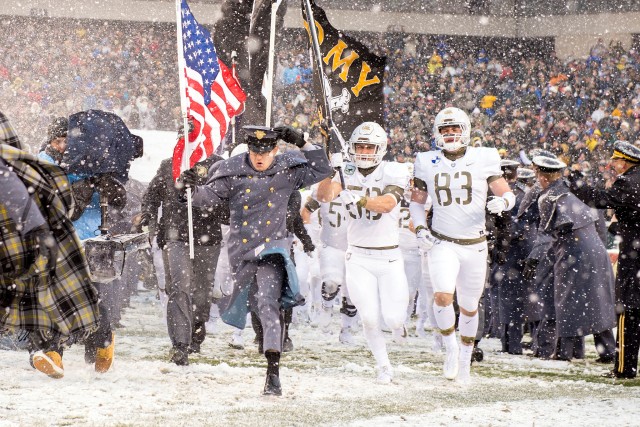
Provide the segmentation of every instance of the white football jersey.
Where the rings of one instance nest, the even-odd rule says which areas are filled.
[[[426,183],[428,192],[433,204],[433,211],[432,230],[452,238],[465,239],[475,239],[485,235],[485,209],[487,201],[488,187],[488,178],[502,175],[500,164],[500,156],[495,148],[483,147],[467,147],[465,155],[454,161],[448,160],[440,150],[420,153],[416,156],[415,169],[415,176]]]
[[[389,213],[376,213],[363,208],[359,210],[361,214],[359,218],[354,218],[350,213],[346,214],[349,219],[347,226],[347,240],[350,245],[373,248],[395,246],[399,244],[399,228],[398,223],[400,216],[400,203]],[[384,189],[388,186],[397,186],[404,189],[409,181],[409,173],[405,165],[395,162],[382,161],[372,173],[365,177],[359,172],[354,164],[346,163],[344,169],[344,177],[347,188],[359,196],[376,197],[382,195]],[[335,175],[334,181],[339,182],[339,176]]]
[[[319,212],[319,220],[321,227],[319,236],[321,244],[339,249],[343,251],[347,249],[346,222],[347,222],[346,213],[340,198],[327,203],[319,202],[320,206],[317,212]],[[314,186],[313,192],[311,197],[317,201],[317,186]]]
[[[409,203],[406,197],[404,197],[400,204],[400,211],[398,224],[399,226],[399,245],[402,251],[417,251],[419,247],[417,238],[414,232],[411,231],[410,226],[411,219],[409,209]]]

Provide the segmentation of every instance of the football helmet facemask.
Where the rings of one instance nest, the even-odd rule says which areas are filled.
[[[453,152],[469,145],[470,141],[471,126],[469,117],[463,110],[453,107],[449,107],[440,111],[435,118],[433,132],[437,147],[448,152]],[[461,130],[461,134],[441,134],[440,129],[448,126],[458,126]],[[446,141],[446,139],[451,139],[451,141]]]
[[[387,151],[387,135],[384,129],[378,124],[374,122],[364,122],[357,127],[353,132],[349,141],[349,154],[358,168],[370,168],[379,165]],[[356,153],[356,144],[360,144],[375,145],[375,152],[371,154],[360,154]]]

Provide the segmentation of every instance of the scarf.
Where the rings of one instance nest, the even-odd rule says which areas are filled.
[[[0,236],[4,244],[0,246],[0,263],[13,265],[10,271],[3,270],[0,279],[0,289],[4,290],[5,309],[0,312],[0,329],[35,332],[53,337],[59,337],[61,343],[72,342],[81,339],[98,328],[98,293],[91,283],[88,265],[79,239],[69,217],[74,208],[74,203],[66,173],[59,167],[41,160],[25,152],[4,144],[0,144],[0,156],[13,170],[27,188],[34,190],[32,198],[45,218],[58,246],[58,260],[54,271],[46,270],[46,259],[34,252],[35,242],[25,240],[4,207],[0,205]]]

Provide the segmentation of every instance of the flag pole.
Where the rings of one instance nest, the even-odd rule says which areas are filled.
[[[236,116],[234,115],[231,119],[231,147],[235,149],[236,137]],[[232,66],[232,74],[233,78],[237,80],[236,71],[236,61],[237,53],[234,49],[231,54]],[[229,153],[230,155],[230,150]]]
[[[189,141],[188,112],[188,103],[186,97],[187,84],[186,75],[186,64],[184,59],[182,27],[181,0],[176,0],[176,27],[179,76],[180,92],[181,112],[183,120],[183,128],[184,148],[182,160],[182,170],[190,169],[190,157],[191,155]],[[188,224],[189,236],[189,251],[190,259],[194,259],[193,217],[192,200],[192,196],[191,187],[186,191],[187,199]]]
[[[265,124],[267,127],[271,127],[271,119],[273,82],[274,66],[275,44],[275,35],[277,12],[281,2],[281,0],[279,0],[271,4],[270,27],[269,56],[268,57],[267,85],[266,98],[267,98]]]
[[[311,36],[311,42],[315,66],[318,71],[320,83],[322,90],[322,96],[325,109],[325,119],[328,125],[329,139],[335,141],[337,139],[340,143],[342,151],[341,156],[346,152],[344,141],[337,128],[333,120],[331,108],[328,99],[331,95],[324,72],[324,67],[316,28],[315,24],[315,20],[310,0],[302,0],[304,4],[309,32]],[[346,189],[343,172],[341,166],[336,167],[338,172],[342,188]],[[337,153],[330,153],[334,155]]]

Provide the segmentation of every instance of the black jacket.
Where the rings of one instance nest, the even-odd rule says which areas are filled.
[[[618,221],[618,234],[621,239],[616,282],[616,294],[618,301],[622,303],[629,308],[640,308],[640,166],[634,166],[618,177],[609,189],[586,185],[579,173],[572,173],[569,178],[571,190],[579,199],[593,207],[601,209],[612,208]]]
[[[178,192],[175,187],[172,174],[172,159],[170,158],[162,161],[157,173],[150,183],[143,197],[142,206],[142,212],[149,217],[149,223],[150,233],[157,234],[158,244],[161,248],[166,241],[173,241],[188,242],[188,222],[187,205],[179,201]],[[224,214],[221,209],[201,208],[193,207],[193,226],[194,244],[208,246],[221,244],[222,239],[220,224]],[[214,155],[198,163],[194,167],[199,176],[198,185],[205,184],[210,166],[224,159],[218,156]],[[158,222],[158,210],[162,205],[162,217]]]

